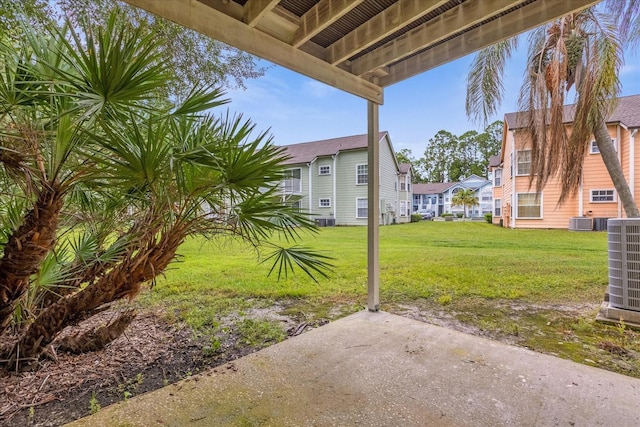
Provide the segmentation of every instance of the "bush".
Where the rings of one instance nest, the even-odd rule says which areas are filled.
[[[440,216],[443,217],[450,217],[454,215],[451,213],[444,213]]]
[[[457,218],[463,218],[464,214],[462,213],[458,213],[456,214]]]
[[[421,214],[412,214],[410,220],[410,222],[420,222],[422,218]]]
[[[487,223],[492,224],[492,213],[488,213],[484,215],[484,217]]]

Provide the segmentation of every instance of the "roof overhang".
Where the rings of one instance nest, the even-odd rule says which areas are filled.
[[[247,52],[332,86],[379,104],[383,103],[383,88],[533,28],[560,16],[596,4],[597,0],[124,0],[129,3]]]

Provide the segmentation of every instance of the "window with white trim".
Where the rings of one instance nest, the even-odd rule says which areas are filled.
[[[330,175],[331,173],[331,166],[329,165],[321,165],[323,166],[319,166],[319,175]]]
[[[595,190],[590,190],[590,202],[594,203],[611,202],[615,202],[615,191],[612,189],[599,189]]]
[[[495,199],[494,202],[494,216],[497,217],[501,217],[501,199]]]
[[[499,187],[503,184],[501,183],[502,179],[502,169],[499,168],[494,170],[493,179],[494,177],[494,187]]]
[[[590,148],[589,153],[592,154],[599,154],[600,152],[599,148],[596,141],[592,140],[591,142],[590,140]],[[614,137],[613,139],[612,137],[611,142],[615,150],[617,151],[617,141]]]
[[[357,165],[356,166],[356,184],[367,184],[368,182],[368,165],[366,164],[359,164]]]
[[[401,217],[405,217],[407,213],[406,202],[407,201],[400,201],[400,215]]]
[[[323,208],[324,207],[331,207],[331,199],[329,198],[320,198],[319,201],[319,207]]]
[[[516,175],[529,175],[531,171],[531,150],[518,150],[517,153],[516,160],[517,162]]]
[[[357,198],[356,201],[356,208],[357,206],[356,214],[356,218],[367,218],[368,216],[368,199],[366,198]]]
[[[516,206],[517,218],[542,219],[542,197],[541,193],[518,193]]]

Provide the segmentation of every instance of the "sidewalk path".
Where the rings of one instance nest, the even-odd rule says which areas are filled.
[[[71,426],[275,426],[569,426],[640,426],[640,380],[535,352],[382,312],[372,313],[366,311],[349,316],[190,379],[103,409],[95,415],[75,422]]]

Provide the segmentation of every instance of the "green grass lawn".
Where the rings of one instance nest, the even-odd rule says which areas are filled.
[[[637,359],[620,362],[608,349],[611,345],[635,352],[640,351],[638,336],[628,329],[602,325],[594,322],[595,312],[577,314],[566,307],[597,305],[602,301],[607,285],[607,233],[584,233],[561,230],[510,230],[479,222],[424,222],[381,227],[380,232],[380,262],[381,306],[383,310],[402,313],[404,306],[411,305],[418,308],[428,321],[429,313],[440,312],[457,322],[487,335],[549,353],[633,375],[640,376],[640,364]],[[256,254],[251,248],[231,240],[208,242],[196,239],[186,242],[178,252],[183,256],[142,300],[145,305],[160,308],[198,330],[213,333],[222,327],[222,319],[230,313],[239,313],[243,328],[247,326],[242,314],[251,309],[281,304],[288,315],[297,315],[304,320],[339,317],[364,308],[367,296],[366,227],[335,227],[320,229],[319,233],[305,237],[303,244],[333,257],[334,270],[328,279],[320,278],[317,283],[300,273],[282,280],[267,276],[270,266],[259,262]],[[249,333],[269,335],[271,343],[284,337],[273,337],[273,329],[260,322],[251,324]]]
[[[508,230],[478,222],[429,222],[425,222],[382,227],[380,231],[380,277],[382,301],[404,301],[416,298],[436,298],[446,295],[455,298],[471,296],[516,299],[531,302],[561,302],[597,301],[602,298],[607,286],[607,246],[605,233],[579,233],[560,230]],[[267,277],[269,265],[259,264],[257,256],[251,248],[231,240],[208,242],[195,239],[187,242],[180,248],[181,262],[174,264],[163,279],[158,280],[152,299],[170,304],[174,301],[192,301],[194,297],[287,298],[344,298],[365,302],[367,281],[366,260],[367,248],[365,227],[335,227],[320,229],[319,234],[306,236],[303,244],[333,256],[334,271],[328,279],[319,278],[318,284],[302,274],[279,280],[275,277]]]

